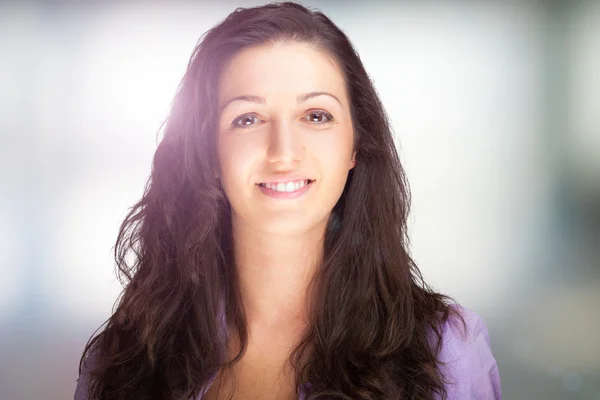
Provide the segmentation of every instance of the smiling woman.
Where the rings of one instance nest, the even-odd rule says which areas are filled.
[[[288,236],[310,232],[315,235],[324,234],[329,215],[340,197],[346,183],[349,170],[354,166],[355,160],[353,125],[343,71],[329,55],[310,44],[294,42],[277,42],[271,45],[253,46],[234,56],[224,71],[220,82],[218,100],[223,105],[219,120],[218,147],[220,176],[223,189],[232,208],[232,223],[236,232],[242,224],[261,231]],[[286,202],[276,201],[282,199],[295,200]]]
[[[478,316],[428,288],[408,253],[406,231],[409,202],[408,189],[384,110],[363,66],[347,37],[325,15],[294,3],[284,3],[237,10],[206,34],[192,55],[155,156],[150,182],[143,196],[122,224],[116,247],[116,259],[125,287],[120,303],[103,331],[88,342],[81,360],[75,399],[301,399],[325,398],[362,399],[500,399],[499,375],[485,326]]]

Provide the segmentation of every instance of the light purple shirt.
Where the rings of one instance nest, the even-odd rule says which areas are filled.
[[[455,305],[455,307],[464,318],[466,325],[466,333],[463,329],[462,323],[455,317],[450,317],[442,328],[443,342],[442,348],[438,359],[444,363],[440,368],[446,382],[450,382],[446,385],[447,395],[447,400],[501,400],[500,378],[497,364],[492,352],[487,327],[479,316],[471,310]],[[87,374],[82,374],[77,382],[74,400],[88,400],[87,391],[89,383]],[[209,381],[196,400],[201,400],[209,389],[216,377],[216,373]],[[306,400],[306,395],[303,391],[299,392],[299,400]]]
[[[443,345],[438,359],[446,364],[440,367],[446,381],[451,382],[446,385],[447,395],[447,400],[501,400],[501,388],[499,372],[497,363],[492,353],[488,331],[482,319],[475,312],[460,306],[454,306],[464,318],[466,325],[466,335],[462,335],[464,331],[461,323],[454,317],[449,318],[443,328]]]

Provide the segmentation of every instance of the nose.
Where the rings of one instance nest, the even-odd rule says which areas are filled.
[[[276,164],[283,166],[292,166],[297,163],[303,158],[305,150],[299,131],[293,127],[291,123],[283,121],[272,125],[269,138],[269,145],[267,155],[269,163]]]

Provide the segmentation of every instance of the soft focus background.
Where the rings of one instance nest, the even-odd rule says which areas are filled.
[[[489,327],[493,349],[499,363],[505,399],[600,399],[600,1],[460,1],[341,2],[327,1],[305,2],[326,12],[352,38],[390,114],[412,188],[413,208],[410,224],[413,253],[429,283],[481,315]],[[0,12],[0,400],[73,398],[79,358],[86,342],[109,315],[121,288],[114,277],[111,253],[119,225],[128,208],[141,196],[162,121],[197,39],[236,7],[259,4],[247,1],[177,2],[47,2],[2,2]]]

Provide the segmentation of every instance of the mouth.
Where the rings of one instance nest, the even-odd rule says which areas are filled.
[[[267,182],[257,183],[257,185],[261,187],[275,192],[286,193],[292,193],[300,190],[312,184],[316,180],[308,179],[302,180],[296,180],[285,182]]]

